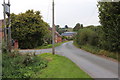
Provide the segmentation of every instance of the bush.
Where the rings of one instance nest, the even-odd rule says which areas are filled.
[[[119,5],[120,7],[120,2],[113,3],[111,2],[102,3],[104,2],[98,2],[98,6],[99,14],[100,22],[102,26],[102,30],[104,34],[104,41],[105,45],[104,49],[107,50],[114,52],[116,52],[120,53],[120,10]],[[104,44],[103,45],[104,47]]]
[[[10,54],[3,54],[3,57],[2,68],[3,66],[2,70],[3,72],[2,77],[5,78],[32,78],[32,75],[35,74],[37,74],[35,73],[39,70],[38,69],[40,70],[46,67],[47,67],[47,61],[38,56],[36,56],[32,54],[28,53],[30,54],[27,54],[23,55],[17,52],[14,52]]]
[[[41,15],[39,11],[29,10],[28,9],[25,13],[21,13],[17,15],[13,14],[11,14],[11,31],[12,37],[14,40],[18,40],[19,46],[19,48],[24,49],[32,49],[39,46],[43,45],[43,43],[47,41],[51,41],[51,35],[48,34],[51,34],[49,29],[49,25],[45,22],[43,20]]]
[[[100,50],[98,54],[104,56],[114,58],[114,59],[118,59],[119,54],[117,53],[110,52],[105,50]]]
[[[5,42],[2,42],[2,52],[6,53],[7,52],[5,44]]]
[[[98,36],[95,31],[91,30],[93,29],[83,28],[85,29],[80,29],[77,34],[76,37],[75,41],[80,45],[84,45],[89,44],[95,46],[98,44]]]
[[[107,43],[105,40],[106,39],[101,27],[103,26],[93,27],[94,26],[90,27],[92,26],[85,28],[79,30],[74,41],[75,45],[76,45],[81,48],[85,50],[94,54],[102,55],[103,56],[110,57],[115,59],[120,59],[118,57],[120,56],[119,52],[111,52],[112,49],[110,50],[108,49],[112,48],[114,49],[115,48],[109,45],[113,44],[108,41]],[[120,60],[117,60],[119,61],[120,61]]]

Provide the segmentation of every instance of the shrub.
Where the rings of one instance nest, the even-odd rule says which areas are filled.
[[[7,52],[5,44],[5,42],[2,42],[2,52],[6,53]]]
[[[102,55],[108,57],[115,58],[113,59],[118,59],[118,61],[120,61],[119,59],[120,53],[119,55],[119,50],[118,52],[116,51],[112,51],[116,49],[116,47],[112,47],[116,45],[115,43],[113,44],[114,43],[110,43],[110,41],[107,41],[106,37],[102,29],[102,26],[92,27],[94,26],[90,26],[86,28],[84,28],[79,30],[76,36],[74,42],[76,46],[77,43],[77,46],[87,51],[95,54]],[[118,46],[117,46],[118,48],[120,47]],[[120,42],[115,42],[118,43]]]
[[[114,58],[114,59],[118,59],[119,54],[117,53],[110,52],[105,50],[100,50],[98,54],[104,56]]]
[[[33,74],[37,74],[35,73],[39,70],[38,69],[40,70],[46,67],[47,67],[47,61],[38,56],[36,56],[32,54],[26,54],[24,55],[17,52],[14,52],[10,54],[3,54],[3,57],[2,68],[3,66],[2,70],[3,72],[2,77],[5,78],[31,78]]]
[[[43,45],[44,42],[52,40],[51,39],[51,35],[48,34],[51,34],[49,29],[49,25],[45,22],[44,21],[42,18],[42,17],[39,11],[29,10],[28,9],[25,13],[21,13],[17,15],[13,13],[12,15],[11,13],[11,31],[12,37],[14,40],[18,40],[19,46],[19,48],[24,49],[32,49],[39,46]]]
[[[84,45],[89,44],[95,46],[98,44],[98,36],[95,31],[91,30],[93,29],[83,28],[85,29],[80,29],[77,34],[76,37],[75,41],[80,45]]]

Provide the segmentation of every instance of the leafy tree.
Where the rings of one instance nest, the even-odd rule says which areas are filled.
[[[55,26],[57,33],[59,31],[60,27],[61,26],[57,25]]]
[[[77,34],[75,38],[76,43],[81,46],[83,45],[87,45],[88,44],[93,46],[97,46],[98,42],[98,34],[96,32],[89,28],[82,28],[84,29],[80,29]]]
[[[94,28],[96,26],[92,25],[90,25],[85,28]]]
[[[82,27],[80,23],[77,23],[75,27],[74,26],[73,31],[77,31],[82,28],[83,28],[83,24]]]
[[[59,28],[58,33],[61,34],[67,31],[66,30],[65,28],[64,28]]]
[[[68,29],[69,28],[68,25],[64,25],[66,26],[64,27]]]
[[[83,24],[81,24],[81,28],[83,28]]]
[[[103,35],[104,33],[103,38],[104,39],[102,43],[104,44],[102,44],[104,48],[111,51],[115,51],[119,52],[120,50],[120,44],[119,46],[120,42],[120,34],[119,36],[120,32],[120,2],[113,2],[115,3],[111,2],[100,2],[98,3],[99,13],[100,23],[101,23],[103,27],[102,26]]]
[[[56,26],[56,31],[60,34],[61,34],[67,31],[66,30],[65,28],[60,28],[60,25],[56,25],[55,28]]]
[[[27,10],[29,11],[24,12],[26,13],[21,13],[17,15],[13,14],[11,14],[11,25],[12,33],[12,37],[14,40],[18,40],[19,42],[19,47],[22,48],[34,48],[43,44],[45,40],[45,38],[44,37],[51,32],[48,30],[49,25],[45,22],[43,20],[41,15],[39,11]]]

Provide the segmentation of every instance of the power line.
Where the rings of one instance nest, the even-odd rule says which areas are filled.
[[[51,1],[49,1],[48,4],[47,13],[47,17],[46,19],[48,22],[50,10]]]
[[[84,24],[88,23],[91,19],[92,20],[93,17],[96,11],[97,7],[93,10],[93,11],[91,15],[89,16],[91,17],[88,17]]]

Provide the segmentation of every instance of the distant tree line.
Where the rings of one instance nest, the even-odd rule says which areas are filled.
[[[74,26],[73,31],[78,31],[78,30],[83,28],[83,24],[77,23],[75,27]]]
[[[67,25],[66,25],[62,28],[61,29],[60,25],[56,25],[55,28],[56,26],[56,31],[60,34],[64,33],[65,32],[72,32],[74,30],[71,28]]]

